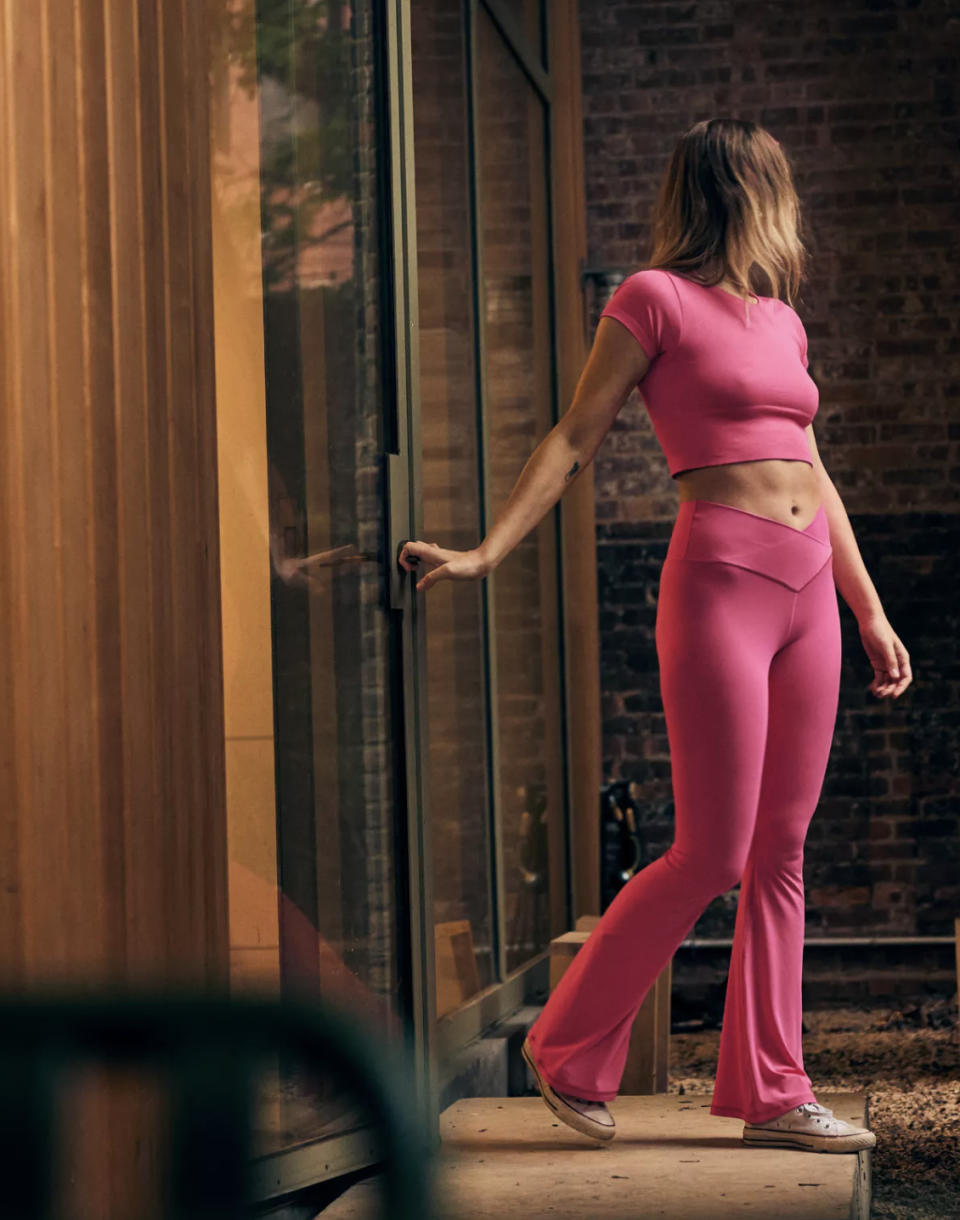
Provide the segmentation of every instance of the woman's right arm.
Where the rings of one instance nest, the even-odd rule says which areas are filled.
[[[496,568],[515,546],[535,528],[592,459],[634,386],[645,376],[650,362],[639,342],[614,318],[600,317],[590,355],[581,374],[569,409],[533,451],[485,538],[474,551],[458,552],[420,541],[406,542],[399,561],[409,571],[422,560],[432,569],[417,583],[417,590],[426,589],[438,579],[483,577]]]
[[[600,318],[593,345],[568,410],[535,449],[524,466],[513,489],[479,548],[492,570],[542,520],[580,473],[589,465],[635,384],[645,375],[649,362],[642,348],[623,326],[611,318]]]

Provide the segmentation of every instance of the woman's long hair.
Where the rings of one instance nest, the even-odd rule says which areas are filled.
[[[750,120],[715,118],[694,123],[679,139],[666,170],[651,217],[652,251],[646,267],[668,269],[709,286],[727,278],[744,293],[756,292],[752,282],[755,271],[762,274],[770,291],[761,294],[779,297],[793,306],[806,270],[807,255],[802,233],[802,217],[789,163],[780,143],[765,129]]]

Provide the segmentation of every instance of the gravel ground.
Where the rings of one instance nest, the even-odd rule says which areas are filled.
[[[899,1007],[838,1007],[804,1012],[804,1065],[816,1092],[843,1089],[862,1091],[868,1097],[869,1122],[878,1140],[872,1159],[873,1195],[872,1220],[960,1220],[960,1035],[956,997],[903,1001]],[[711,1093],[715,1074],[720,1031],[716,1028],[672,1033],[669,1093]]]

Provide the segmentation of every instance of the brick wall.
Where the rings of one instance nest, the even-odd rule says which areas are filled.
[[[810,230],[811,274],[796,305],[809,334],[810,370],[822,396],[815,426],[820,452],[847,508],[866,563],[892,623],[911,653],[915,683],[897,702],[878,701],[865,689],[871,675],[853,617],[841,599],[845,658],[836,735],[821,802],[807,837],[806,867],[808,931],[830,934],[950,933],[960,910],[957,783],[960,694],[954,554],[960,541],[960,440],[957,288],[956,55],[949,54],[960,24],[943,2],[853,10],[819,2],[801,6],[668,5],[581,0],[587,199],[591,266],[633,269],[647,256],[647,217],[674,141],[691,122],[717,114],[751,118],[767,126],[788,150]],[[654,842],[665,848],[671,839],[670,767],[653,642],[658,576],[676,507],[676,494],[638,394],[622,410],[596,458],[605,777],[637,779],[646,799]],[[698,935],[732,934],[735,892],[714,902],[697,925]]]

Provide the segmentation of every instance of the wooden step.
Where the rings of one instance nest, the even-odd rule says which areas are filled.
[[[666,1093],[668,1087],[671,1019],[672,959],[652,983],[637,1013],[632,1027],[627,1057],[619,1088],[619,1095],[638,1095]],[[555,937],[550,943],[550,988],[552,992],[575,955],[582,947],[599,921],[599,916],[583,916],[577,919],[575,930]]]
[[[726,1220],[745,1215],[782,1220],[869,1220],[871,1149],[857,1154],[818,1154],[797,1150],[747,1147],[741,1141],[742,1121],[709,1115],[710,1095],[620,1096],[608,1105],[617,1123],[617,1137],[602,1145],[558,1122],[540,1098],[479,1098],[458,1100],[440,1115],[441,1144],[434,1161],[436,1220],[633,1220],[640,1216],[668,1220]],[[366,1220],[377,1215],[379,1180],[374,1177],[354,1186],[322,1212],[322,1220]],[[867,1126],[865,1095],[857,1092],[818,1093],[819,1100],[842,1118]]]

